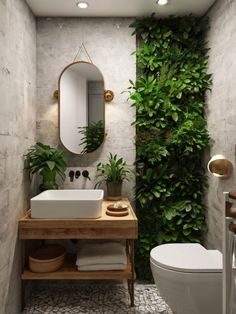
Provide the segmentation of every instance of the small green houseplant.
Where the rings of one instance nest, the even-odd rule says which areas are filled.
[[[42,176],[43,182],[39,187],[40,191],[51,189],[58,189],[58,186],[56,182],[56,177],[57,173],[64,181],[65,177],[65,173],[64,173],[67,164],[65,159],[63,155],[63,152],[49,146],[50,145],[45,145],[39,142],[29,148],[28,152],[25,156],[25,169],[28,169],[31,175],[38,173]]]
[[[110,153],[109,156],[108,162],[104,164],[100,163],[97,164],[96,180],[97,180],[95,187],[99,186],[101,183],[106,182],[107,188],[107,198],[110,200],[117,200],[121,199],[122,185],[123,181],[125,180],[129,181],[131,177],[132,173],[132,172],[127,165],[123,158],[118,157],[116,154],[114,155]]]

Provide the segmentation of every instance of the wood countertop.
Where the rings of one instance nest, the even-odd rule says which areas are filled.
[[[128,216],[116,217],[110,216],[106,214],[107,206],[115,203],[115,201],[110,201],[104,200],[102,204],[102,214],[101,218],[91,219],[32,219],[30,209],[19,221],[19,235],[20,239],[43,239],[47,238],[54,239],[65,239],[78,238],[83,239],[110,238],[128,238],[133,239],[137,238],[138,221],[136,216],[128,199],[124,198],[120,201],[128,206],[129,212]]]

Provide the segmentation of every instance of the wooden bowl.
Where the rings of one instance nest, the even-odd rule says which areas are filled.
[[[125,216],[129,214],[128,205],[124,204],[119,204],[122,206],[120,207],[116,207],[115,204],[111,204],[107,206],[106,214],[110,216],[119,217]]]
[[[128,209],[126,209],[122,211],[111,211],[108,209],[107,208],[106,213],[107,215],[115,217],[120,217],[128,215],[129,213]]]
[[[120,212],[127,211],[128,207],[129,206],[125,204],[121,204],[124,206],[120,207],[114,207],[114,204],[111,204],[107,206],[107,208],[109,211],[116,212]]]
[[[47,244],[49,245],[45,245],[41,248],[36,251],[30,256],[29,257],[29,267],[30,271],[38,273],[43,273],[54,272],[61,268],[63,266],[65,258],[65,249],[63,246],[55,244]]]

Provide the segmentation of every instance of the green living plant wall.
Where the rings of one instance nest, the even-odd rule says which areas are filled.
[[[136,265],[139,278],[149,280],[151,276],[149,264],[149,255],[152,248],[159,244],[171,242],[201,242],[202,231],[206,231],[205,214],[206,209],[202,201],[206,184],[205,170],[202,164],[202,157],[204,150],[208,145],[209,137],[206,127],[206,120],[204,116],[205,92],[211,87],[211,75],[207,74],[208,55],[204,35],[208,26],[208,19],[189,16],[179,18],[175,17],[159,20],[152,16],[134,22],[131,26],[135,28],[134,34],[138,36],[139,46],[136,52],[138,76],[135,83],[130,81],[131,85],[129,89],[130,96],[136,109],[137,117],[135,122],[137,135],[136,143],[137,165],[138,172],[136,188],[137,211],[139,222],[139,236],[136,247]]]

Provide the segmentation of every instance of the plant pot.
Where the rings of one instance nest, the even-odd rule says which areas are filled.
[[[41,192],[42,192],[46,190],[51,190],[58,189],[58,185],[56,183],[56,173],[55,171],[47,170],[43,170],[41,174],[43,178],[43,180],[42,184],[40,184],[39,188]]]
[[[55,181],[43,181],[43,183],[39,185],[39,189],[41,193],[42,192],[48,190],[53,190],[58,189],[58,186]]]
[[[119,200],[123,197],[121,195],[122,193],[122,181],[120,182],[107,182],[107,199],[110,200]]]

